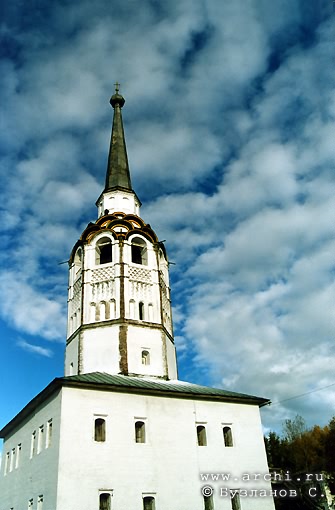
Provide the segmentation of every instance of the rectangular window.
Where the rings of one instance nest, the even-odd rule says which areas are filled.
[[[132,262],[138,264],[142,264],[142,249],[140,246],[132,245],[131,249],[132,253]]]
[[[224,443],[225,447],[231,447],[233,446],[233,442],[232,431],[231,427],[227,425],[226,424],[223,428],[223,435]]]
[[[138,443],[145,443],[146,441],[145,427],[145,423],[142,421],[136,421],[135,424],[135,442]]]
[[[141,358],[142,364],[143,365],[150,365],[150,354],[148,350],[142,350]]]
[[[6,454],[5,462],[4,475],[6,475],[7,474],[9,470],[10,458],[10,454],[8,451]]]
[[[51,419],[47,422],[46,439],[46,448],[48,448],[51,446],[52,442],[52,433],[53,429],[52,428],[53,424],[52,423],[52,419]]]
[[[10,466],[10,472],[13,471],[15,463],[15,457],[16,451],[14,447],[11,451]]]
[[[42,450],[43,448],[44,438],[44,425],[42,425],[39,427],[38,436],[38,442],[37,451],[38,455]]]
[[[39,495],[37,501],[37,510],[43,510],[43,495]]]
[[[239,493],[234,490],[235,491],[231,492],[231,506],[232,510],[241,510],[240,499]]]
[[[102,492],[99,496],[99,510],[111,510],[111,494],[106,492]]]
[[[143,510],[155,510],[155,498],[152,496],[147,496],[143,497]]]
[[[213,496],[212,495],[210,496],[204,496],[204,510],[214,510]]]
[[[16,456],[15,469],[17,469],[19,467],[21,454],[22,446],[21,442],[19,445],[18,443]]]
[[[104,419],[102,418],[96,418],[94,424],[94,440],[98,442],[104,442],[106,439],[106,423]]]
[[[35,455],[36,451],[36,431],[33,431],[32,435],[31,436],[31,441],[30,458],[31,458]]]
[[[207,446],[207,440],[206,429],[204,425],[198,425],[196,429],[197,433],[197,441],[199,446]]]

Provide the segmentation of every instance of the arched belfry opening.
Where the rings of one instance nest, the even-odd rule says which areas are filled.
[[[146,242],[141,238],[139,237],[134,237],[131,241],[131,259],[132,263],[144,265],[148,265],[147,246]]]
[[[96,244],[96,264],[100,265],[102,264],[106,264],[112,262],[113,257],[112,256],[112,249],[113,247],[111,238],[107,237],[102,237],[104,238],[99,239]]]

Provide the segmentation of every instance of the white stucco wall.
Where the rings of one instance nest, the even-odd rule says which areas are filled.
[[[28,508],[28,501],[33,498],[34,504],[33,508],[36,509],[38,496],[43,496],[44,508],[49,509],[56,509],[56,501],[58,470],[58,454],[61,400],[61,393],[59,393],[41,407],[26,421],[4,441],[0,477],[0,510],[8,510],[12,508],[16,510],[24,510]],[[13,470],[4,475],[6,453],[15,448],[17,453],[19,443],[21,448],[19,463],[17,467],[13,466]],[[43,443],[41,447],[41,451],[37,454],[37,445],[39,428],[44,425]],[[47,431],[48,420],[52,420],[52,436],[51,443],[46,449]],[[37,434],[35,454],[31,458],[31,437],[34,430]]]
[[[165,372],[163,362],[164,358],[162,337],[162,333],[160,329],[154,329],[129,325],[128,328],[128,368],[130,373],[134,373],[148,375],[164,376]],[[147,349],[150,353],[150,364],[147,366],[143,366],[141,362],[141,353],[143,349]]]
[[[67,510],[77,508],[84,510],[98,510],[99,490],[113,491],[112,510],[142,509],[142,493],[155,494],[156,510],[204,510],[200,488],[208,483],[201,482],[200,473],[230,473],[234,477],[232,482],[211,482],[216,492],[214,498],[215,508],[225,510],[231,509],[230,499],[218,496],[220,487],[256,489],[264,488],[271,490],[268,482],[248,482],[243,484],[240,480],[242,473],[268,473],[258,407],[253,406],[157,397],[65,388],[62,404],[62,421],[60,451],[59,490],[56,510]],[[242,501],[242,510],[274,510],[272,498],[247,498]],[[94,420],[97,416],[106,419],[106,442],[94,442]],[[136,418],[146,423],[146,444],[135,443],[134,425]],[[222,428],[227,423],[232,424],[234,447],[224,447]],[[207,446],[197,446],[196,423],[205,424],[207,431]]]
[[[98,215],[99,217],[103,214],[105,209],[108,209],[110,213],[118,211],[122,211],[128,213],[139,215],[139,211],[140,205],[134,194],[130,192],[123,191],[117,190],[113,190],[115,191],[106,192],[102,194],[98,203]]]
[[[39,494],[43,496],[44,510],[99,510],[99,491],[110,491],[112,495],[112,510],[143,509],[142,497],[144,493],[154,495],[156,502],[156,510],[204,510],[203,500],[200,490],[205,484],[214,487],[214,509],[231,510],[230,498],[220,497],[220,488],[270,490],[270,483],[262,481],[241,482],[241,474],[267,474],[267,467],[258,406],[161,397],[71,388],[63,388],[62,392],[37,410],[26,422],[5,441],[0,479],[0,510],[28,508],[28,501],[33,498],[35,510]],[[49,448],[44,447],[30,459],[31,433],[42,425],[46,425],[51,418],[53,422],[52,444]],[[241,509],[246,510],[275,510],[271,498],[253,498],[241,499]],[[18,444],[23,444],[19,467],[4,475],[6,452],[16,448]],[[106,420],[106,439],[103,443],[94,441],[94,420],[99,417]],[[200,473],[231,473],[231,481],[201,481]],[[137,420],[144,421],[146,429],[146,443],[135,443],[135,424]],[[224,447],[222,428],[226,423],[232,427],[234,447]],[[205,425],[207,436],[207,446],[197,446],[196,424]]]
[[[78,373],[78,356],[82,360],[82,373],[86,373],[98,371],[116,374],[120,372],[119,333],[119,324],[99,325],[94,328],[89,328],[84,330],[72,339],[66,348],[65,359],[65,375],[74,375]],[[159,328],[147,327],[143,324],[128,324],[127,329],[127,353],[129,373],[158,376],[159,377],[165,376],[165,343],[162,339],[166,336],[166,357],[168,364],[168,377],[172,379],[177,377],[175,349],[169,338]],[[150,354],[150,364],[143,365],[141,356],[142,350],[148,350]],[[81,355],[79,355],[79,334],[81,335]],[[70,367],[73,362],[73,368]]]
[[[102,326],[95,328],[84,330],[82,334],[82,371],[87,373],[97,371],[112,373],[120,373],[119,360],[120,356],[119,351],[119,326]]]
[[[177,369],[176,349],[174,344],[170,341],[168,337],[166,335],[166,349],[167,353],[168,371],[168,375],[169,379],[177,379],[178,376]]]
[[[65,355],[65,371],[64,369],[65,376],[74,375],[78,373],[78,350],[79,334],[66,346]]]

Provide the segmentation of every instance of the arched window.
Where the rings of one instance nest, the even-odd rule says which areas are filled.
[[[232,432],[230,427],[226,426],[224,428],[223,426],[223,431],[224,443],[226,447],[232,447],[233,445]]]
[[[101,493],[99,499],[99,510],[111,510],[111,497],[109,493]]]
[[[127,211],[129,211],[130,207],[129,203],[129,199],[127,197],[123,197],[122,203],[123,202],[122,206],[122,210]]]
[[[73,322],[72,320],[73,326],[73,330],[74,332],[77,328],[77,315],[75,312],[73,315]]]
[[[155,501],[154,497],[151,496],[147,496],[143,498],[143,510],[155,510]]]
[[[103,442],[106,440],[105,421],[105,420],[101,418],[96,418],[94,424],[94,440],[98,442]]]
[[[145,443],[145,423],[142,421],[136,421],[135,424],[135,439],[136,443]]]
[[[90,304],[90,321],[92,322],[96,320],[96,303],[92,302]]]
[[[139,320],[144,320],[144,304],[145,303],[141,302],[139,304]]]
[[[116,317],[116,303],[115,299],[111,299],[110,302],[110,307],[109,305],[110,311],[110,319],[115,319]]]
[[[82,249],[80,248],[79,247],[76,253],[74,258],[75,270],[76,274],[82,267]]]
[[[105,237],[101,239],[96,243],[96,264],[105,264],[111,262],[112,262],[112,242],[110,238],[106,237]]]
[[[141,357],[142,359],[142,364],[145,365],[149,365],[150,363],[150,355],[149,351],[145,350],[143,350],[142,353]]]
[[[106,303],[105,301],[101,301],[99,304],[100,312],[100,321],[102,321],[108,318],[107,315]]]
[[[147,247],[146,242],[142,239],[138,237],[136,237],[132,239],[131,244],[131,258],[132,262],[138,264],[147,265]]]
[[[96,304],[95,309],[95,321],[100,321],[100,308],[99,304]]]
[[[129,303],[129,315],[130,319],[135,319],[135,302],[134,300],[130,300]]]
[[[153,305],[150,303],[148,306],[148,318],[149,322],[152,322],[154,317],[153,316]]]
[[[206,430],[205,426],[201,425],[198,425],[197,428],[197,437],[198,445],[201,446],[205,446],[207,445]]]

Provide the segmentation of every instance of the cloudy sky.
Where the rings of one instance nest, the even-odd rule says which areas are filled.
[[[0,94],[2,105],[0,137],[1,177],[0,331],[1,343],[0,427],[55,377],[63,375],[67,288],[67,264],[63,264],[86,224],[97,217],[95,202],[104,184],[112,116],[109,100],[117,80],[126,99],[123,115],[133,186],[143,203],[142,216],[165,241],[170,260],[175,329],[181,379],[271,398],[273,405],[261,411],[264,427],[280,430],[283,420],[301,414],[309,424],[325,424],[335,413],[334,330],[332,315],[334,297],[333,178],[335,100],[332,79],[330,0],[84,0],[75,2],[66,0],[20,2],[16,0],[3,5],[0,26],[2,41]],[[305,393],[304,397],[286,400]]]

